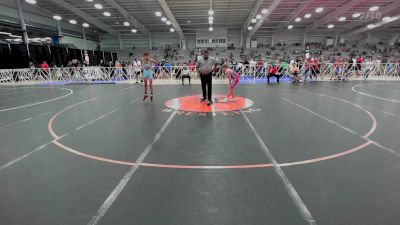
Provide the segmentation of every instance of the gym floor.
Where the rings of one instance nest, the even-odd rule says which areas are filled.
[[[304,225],[311,224],[334,225],[400,225],[400,82],[370,81],[352,82],[313,82],[294,85],[286,83],[276,84],[240,84],[237,88],[238,102],[220,103],[227,89],[226,85],[213,85],[216,103],[210,108],[199,102],[201,90],[200,85],[156,85],[154,102],[142,102],[143,89],[141,85],[117,84],[38,86],[5,86],[0,88],[0,224],[9,225],[201,225]]]

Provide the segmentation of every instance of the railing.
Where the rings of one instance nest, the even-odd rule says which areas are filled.
[[[37,82],[41,83],[52,82],[107,82],[130,81],[141,80],[143,76],[141,69],[130,67],[115,68],[117,67],[69,67],[67,68],[57,68],[41,69],[37,68],[19,69],[4,69],[0,70],[0,83],[16,83]],[[364,63],[359,66],[345,63],[341,64],[323,63],[317,65],[305,64],[299,65],[299,75],[305,79],[325,80],[362,79],[400,79],[400,64],[395,63],[381,64]],[[190,75],[194,80],[199,77],[194,67],[174,66],[169,67],[155,67],[153,70],[155,80],[176,80],[180,79],[182,75]],[[261,66],[242,65],[244,66],[234,66],[235,71],[239,74],[241,79],[264,79],[268,74],[268,69],[269,65]],[[291,77],[291,71],[289,67],[278,66],[278,74],[284,77]],[[220,67],[215,70],[215,75],[212,79],[226,79],[225,68]]]

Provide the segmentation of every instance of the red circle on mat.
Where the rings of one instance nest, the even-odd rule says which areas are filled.
[[[176,110],[185,111],[205,113],[220,112],[234,111],[243,109],[251,107],[254,103],[253,101],[247,98],[236,96],[236,102],[229,102],[223,103],[222,100],[224,100],[226,96],[224,95],[213,95],[213,102],[214,102],[211,106],[207,106],[207,102],[201,102],[202,96],[198,95],[193,96],[188,96],[176,98],[166,101],[165,104],[168,107]]]

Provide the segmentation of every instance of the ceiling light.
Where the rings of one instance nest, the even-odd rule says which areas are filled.
[[[215,17],[211,16],[209,17],[208,18],[209,22],[211,19],[213,22],[214,18]]]
[[[361,14],[359,13],[355,13],[351,16],[354,18],[357,18],[361,16]]]
[[[0,34],[9,35],[11,35],[11,33],[5,32],[0,32]]]
[[[208,12],[208,13],[210,16],[214,15],[214,12],[211,8]]]
[[[293,25],[289,25],[288,27],[289,31],[291,29],[293,29]]]
[[[324,11],[324,8],[323,7],[319,7],[315,9],[316,14],[317,13],[320,13]]]
[[[258,14],[256,17],[256,19],[261,19],[262,17],[262,15]]]
[[[370,7],[369,11],[372,11],[370,12],[378,10],[380,7],[378,6],[373,6],[371,7]]]
[[[93,0],[85,0],[88,2],[93,2]]]
[[[162,22],[166,22],[167,20],[167,18],[165,17],[163,17],[161,18]]]
[[[88,26],[89,28],[89,24],[87,23],[83,23],[82,26],[87,28]]]
[[[337,20],[342,21],[346,21],[346,17],[341,17]]]
[[[383,19],[381,19],[385,22],[390,22],[394,21],[398,19],[398,17],[383,17]]]
[[[36,4],[38,2],[35,0],[25,0],[26,3],[32,4]]]
[[[137,29],[132,29],[132,31],[131,29],[132,33],[137,33]]]
[[[335,27],[334,24],[330,24],[326,27],[330,29],[331,29]]]
[[[53,18],[53,19],[57,20],[61,20],[62,18],[62,17],[58,15],[54,15]]]
[[[368,30],[369,29],[371,29],[375,28],[375,25],[374,24],[371,24],[367,25]]]
[[[167,26],[171,25],[171,21],[166,21],[166,25],[169,25]]]
[[[302,19],[299,17],[298,16],[295,20],[295,22],[300,22]]]
[[[162,13],[158,11],[154,13],[156,14],[155,15],[159,17],[163,14]]]
[[[257,21],[257,19],[252,19],[251,21],[252,23],[256,23]]]
[[[69,20],[69,23],[72,24],[76,24],[78,22],[75,20]]]
[[[110,17],[111,15],[111,13],[109,12],[103,12],[103,15],[107,17]]]
[[[213,20],[209,20],[209,24],[213,24]]]
[[[175,32],[175,29],[174,28],[170,28],[170,32]]]
[[[103,6],[100,4],[96,4],[93,6],[97,9],[103,9]]]
[[[268,9],[264,9],[260,12],[263,14],[266,14],[268,11]]]
[[[307,19],[311,17],[311,14],[305,14],[304,17],[305,18]]]
[[[209,27],[209,31],[212,32],[213,31],[213,27]]]
[[[122,24],[124,24],[124,26],[130,26],[130,23],[126,21]]]
[[[249,25],[248,30],[252,30],[253,28],[254,27],[250,26]]]

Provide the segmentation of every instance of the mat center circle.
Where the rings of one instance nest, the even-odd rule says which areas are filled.
[[[235,97],[235,101],[223,102],[226,97],[225,95],[213,95],[213,103],[211,106],[207,106],[207,101],[201,102],[203,97],[199,95],[194,95],[192,96],[187,96],[171,99],[165,102],[165,105],[170,108],[176,110],[194,112],[204,113],[221,112],[235,111],[251,107],[255,102],[250,99],[239,96]]]

